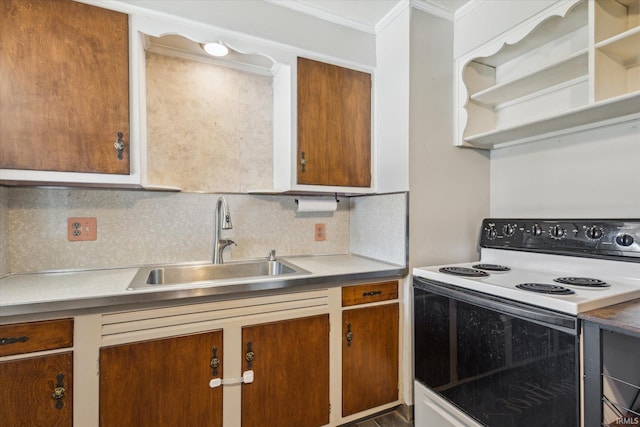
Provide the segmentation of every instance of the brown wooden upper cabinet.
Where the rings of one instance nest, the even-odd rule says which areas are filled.
[[[0,168],[51,171],[129,174],[129,76],[128,53],[128,15],[68,0],[1,0],[0,5],[0,117]],[[114,145],[120,138],[125,146],[119,152]]]
[[[298,58],[297,66],[298,124],[297,183],[308,185],[363,187],[371,187],[371,74],[303,58]]]

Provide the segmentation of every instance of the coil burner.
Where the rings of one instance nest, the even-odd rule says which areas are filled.
[[[443,273],[467,277],[485,277],[489,275],[489,274],[483,271],[471,268],[463,267],[443,267],[438,270]]]
[[[483,270],[495,272],[506,272],[511,270],[510,268],[502,265],[494,264],[480,263],[482,264],[478,264],[472,265],[473,268]]]
[[[568,285],[587,287],[597,287],[595,288],[609,287],[610,285],[602,280],[584,277],[562,277],[554,279],[555,282]]]
[[[559,295],[569,295],[575,293],[574,291],[564,287],[555,285],[538,283],[524,283],[516,285],[517,288],[528,291],[546,294]]]

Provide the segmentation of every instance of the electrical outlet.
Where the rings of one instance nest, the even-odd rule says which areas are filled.
[[[97,240],[97,219],[94,217],[76,217],[72,218],[68,218],[67,224],[68,234],[68,241],[93,241]]]
[[[317,241],[324,241],[326,238],[326,229],[325,224],[315,224],[315,229],[314,234],[316,242]]]

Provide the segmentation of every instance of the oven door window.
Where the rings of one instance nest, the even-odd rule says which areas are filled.
[[[485,425],[493,427],[525,426],[529,427],[578,426],[579,391],[576,359],[577,336],[545,325],[521,318],[414,287],[415,378]]]

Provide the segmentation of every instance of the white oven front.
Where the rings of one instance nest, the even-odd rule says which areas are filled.
[[[460,411],[447,401],[441,398],[418,381],[414,381],[414,423],[415,427],[483,427]]]

